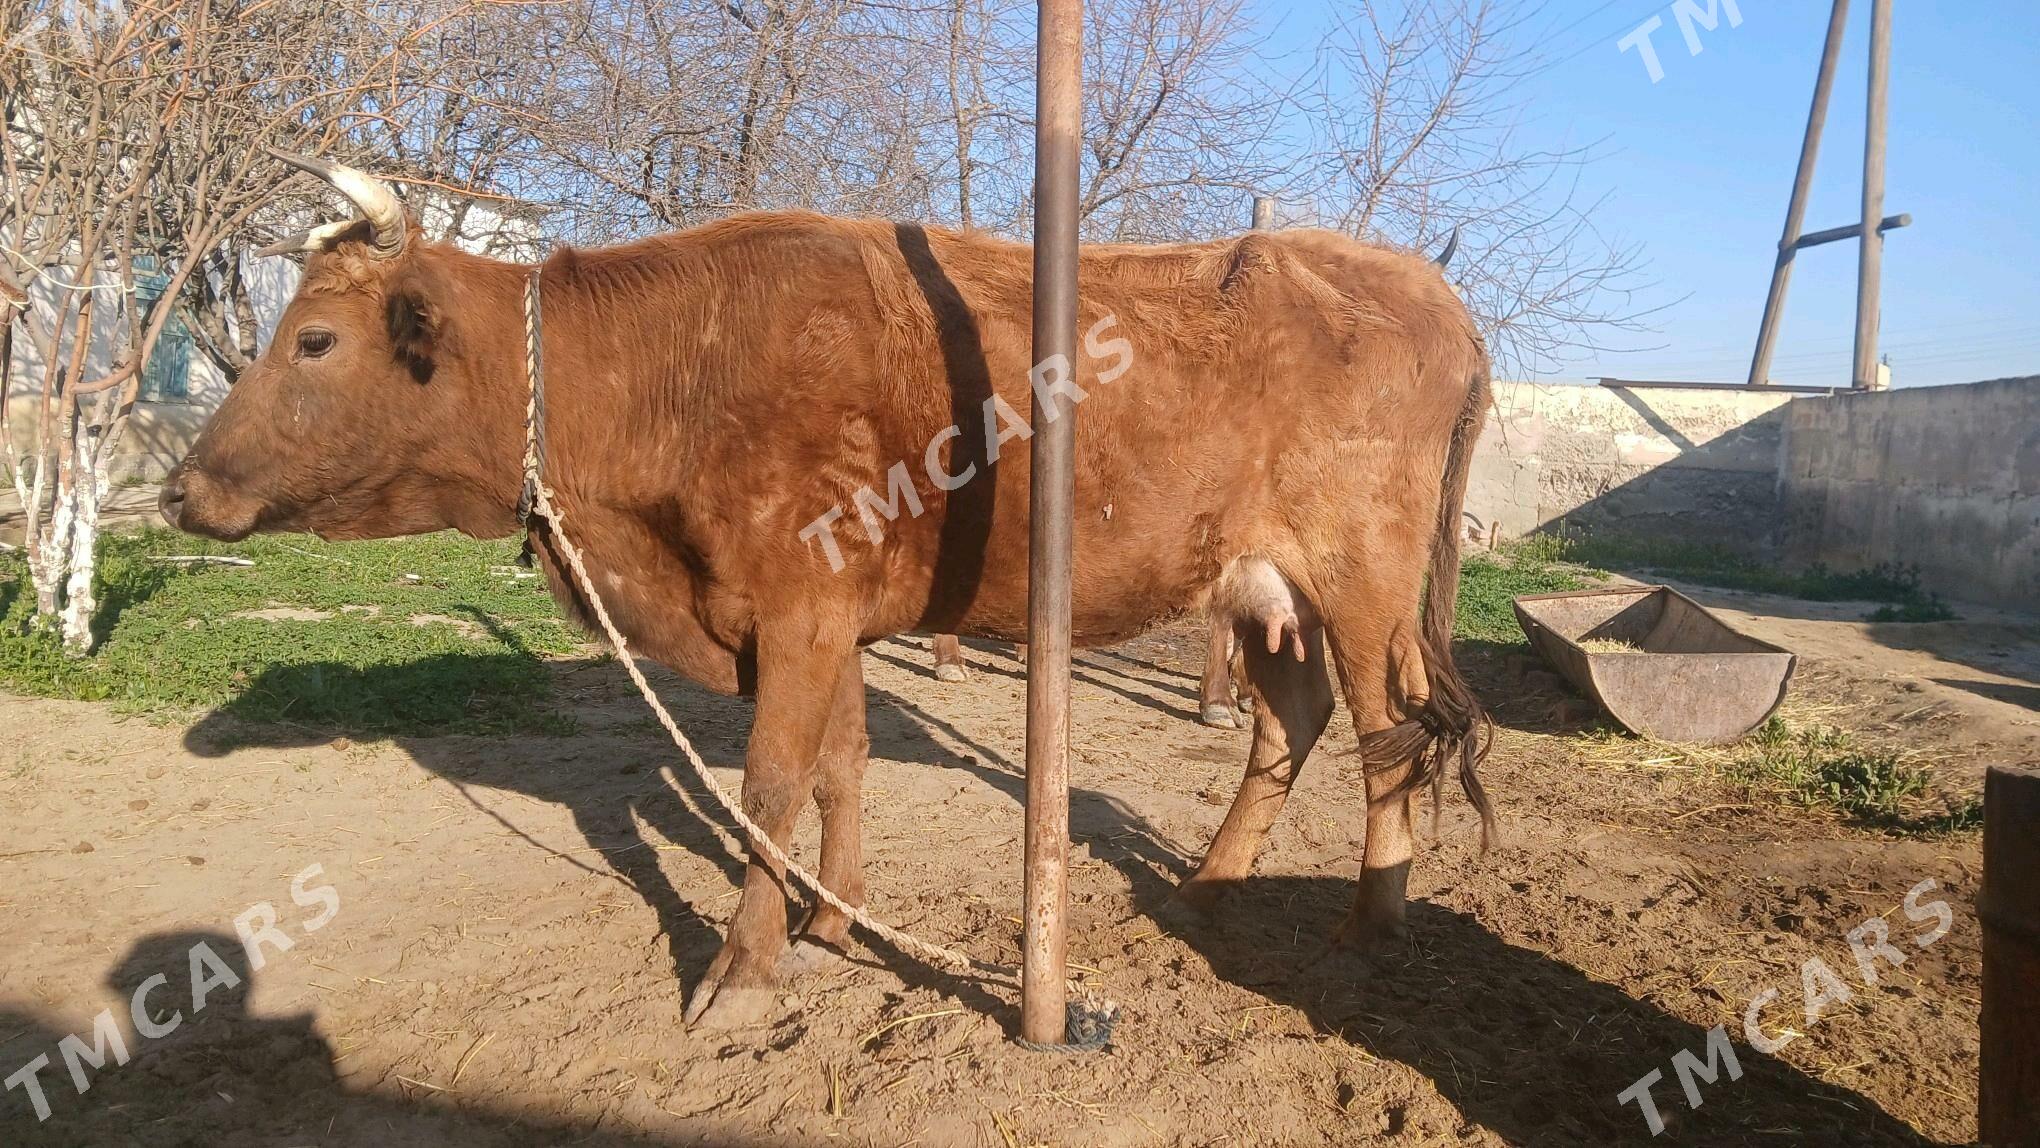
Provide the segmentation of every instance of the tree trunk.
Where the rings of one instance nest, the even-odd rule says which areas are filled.
[[[103,438],[84,418],[79,420],[76,430],[76,459],[72,486],[74,507],[70,523],[69,568],[61,614],[61,630],[66,653],[81,657],[90,654],[94,640],[92,625],[97,606],[95,588],[97,530],[100,502],[107,485],[105,477],[107,459],[98,457]]]

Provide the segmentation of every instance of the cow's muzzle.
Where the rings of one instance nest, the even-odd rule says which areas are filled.
[[[158,496],[158,508],[167,524],[184,532],[224,541],[238,541],[252,534],[262,513],[260,505],[239,493],[229,484],[224,484],[182,462],[167,475]]]

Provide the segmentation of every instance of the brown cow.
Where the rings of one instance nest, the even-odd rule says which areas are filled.
[[[612,615],[639,651],[715,690],[757,695],[741,798],[748,813],[782,843],[810,798],[822,813],[821,878],[850,903],[862,901],[859,793],[867,746],[859,646],[910,629],[1016,641],[1025,637],[1029,381],[1063,409],[1080,393],[1073,630],[1079,645],[1110,644],[1202,607],[1239,619],[1256,723],[1243,786],[1181,901],[1201,909],[1249,873],[1257,847],[1334,709],[1326,655],[1336,666],[1369,772],[1363,871],[1338,940],[1356,945],[1403,932],[1413,789],[1453,762],[1485,822],[1488,810],[1473,771],[1486,726],[1450,656],[1460,500],[1487,395],[1485,354],[1465,308],[1429,262],[1322,232],[1258,233],[1202,245],[1088,247],[1081,258],[1083,362],[1029,369],[1030,253],[1024,245],[917,225],[755,213],[611,249],[558,251],[542,265],[549,483]],[[531,270],[423,240],[386,188],[357,173],[300,160],[348,193],[369,218],[305,236],[306,274],[262,358],[242,377],[162,491],[162,512],[176,527],[230,541],[263,530],[363,539],[453,528],[484,538],[517,532],[527,390],[522,295]],[[763,1011],[789,945],[784,876],[755,851],[725,944],[689,1002],[688,1021],[741,1022]],[[534,520],[531,548],[565,609],[587,616],[547,530]],[[804,922],[802,955],[846,940],[847,920],[824,907]]]

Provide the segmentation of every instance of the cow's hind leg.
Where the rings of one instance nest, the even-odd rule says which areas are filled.
[[[1278,815],[1303,764],[1330,719],[1334,704],[1326,667],[1323,631],[1313,626],[1301,636],[1305,657],[1299,661],[1287,645],[1273,654],[1267,650],[1259,622],[1243,621],[1238,636],[1247,684],[1254,700],[1252,744],[1243,782],[1197,873],[1176,892],[1177,901],[1201,912],[1210,912],[1225,889],[1248,876],[1263,838]]]
[[[742,796],[742,809],[784,850],[798,816],[813,794],[818,757],[838,699],[838,684],[855,643],[848,628],[831,627],[811,618],[781,618],[759,628],[757,705],[746,760]],[[785,874],[754,842],[739,905],[722,948],[709,967],[686,1009],[686,1023],[726,1027],[760,1020],[769,1006],[779,960],[788,945]]]
[[[815,795],[821,818],[821,856],[818,876],[827,888],[850,905],[862,906],[865,894],[861,848],[861,787],[868,759],[869,742],[866,724],[866,703],[860,655],[852,653],[838,681],[836,702],[818,759]],[[850,918],[840,910],[817,900],[780,966],[783,973],[798,974],[837,963],[848,940]]]
[[[1231,664],[1234,643],[1233,626],[1229,617],[1215,611],[1210,624],[1204,668],[1200,684],[1200,718],[1203,724],[1220,728],[1238,728],[1243,724],[1241,715],[1234,706],[1234,688]]]
[[[933,667],[934,676],[939,680],[947,682],[962,682],[968,679],[966,664],[958,636],[952,634],[937,634],[932,637]]]
[[[1353,587],[1322,606],[1332,654],[1357,736],[1363,739],[1395,725],[1421,708],[1428,689],[1424,662],[1417,638],[1417,605],[1422,575],[1413,569],[1395,578],[1377,562],[1364,587]],[[1337,943],[1362,949],[1405,936],[1405,903],[1408,874],[1415,847],[1411,812],[1416,793],[1402,788],[1414,764],[1413,760],[1364,760],[1367,809],[1363,862],[1352,910],[1334,935]]]

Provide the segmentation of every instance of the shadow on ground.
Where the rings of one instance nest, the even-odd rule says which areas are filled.
[[[27,1084],[12,1084],[0,1097],[0,1143],[21,1148],[76,1148],[139,1144],[154,1148],[231,1148],[238,1145],[325,1144],[410,1148],[578,1144],[604,1148],[651,1148],[655,1145],[704,1143],[741,1148],[775,1148],[792,1142],[719,1132],[710,1120],[696,1119],[671,1140],[619,1133],[573,1122],[452,1104],[421,1089],[414,1096],[350,1089],[337,1078],[335,1050],[315,1031],[311,1014],[253,1017],[247,1008],[256,977],[237,938],[222,932],[195,931],[147,934],[135,940],[105,978],[130,1060],[87,1070],[88,1092],[77,1092],[60,1043],[69,1037],[29,1011],[0,1002],[0,1074],[9,1077],[45,1056],[49,1064],[33,1074],[48,1113],[39,1120]],[[139,1036],[125,1016],[136,991],[153,979],[144,996],[146,1015],[154,1026],[174,1026],[157,1039]],[[194,991],[193,967],[202,969],[203,986]],[[89,1050],[92,1033],[78,1034]]]
[[[1919,1144],[1918,1134],[1868,1100],[1737,1043],[1742,1078],[1707,1085],[1702,1109],[1688,1111],[1669,1061],[1678,1051],[1704,1052],[1708,1032],[1542,952],[1504,942],[1473,918],[1424,902],[1412,904],[1410,942],[1369,958],[1324,950],[1318,941],[1345,912],[1351,883],[1325,876],[1258,877],[1234,892],[1213,924],[1169,929],[1207,961],[1215,975],[1301,1012],[1318,1031],[1422,1073],[1467,1119],[1516,1144],[1651,1143],[1638,1109],[1617,1103],[1617,1094],[1654,1068],[1666,1073],[1656,1098],[1682,1144]],[[701,798],[673,785],[659,768],[673,758],[662,737],[636,729],[573,738],[409,737],[397,740],[419,763],[457,785],[511,790],[567,807],[586,841],[658,915],[670,941],[676,976],[691,988],[718,947],[716,930],[668,883],[635,823],[640,818],[668,839],[718,862],[734,883],[741,868],[696,809]],[[523,1144],[562,1138],[597,1144],[639,1143],[506,1116],[459,1114],[390,1097],[346,1092],[313,1069],[311,1086],[277,1110],[278,1129],[337,1119],[393,1119],[397,1128],[417,1128],[418,1143]],[[1123,875],[1141,912],[1154,912],[1191,866],[1185,850],[1114,796],[1080,787],[1071,792],[1072,836]],[[968,773],[1012,800],[1017,827],[1024,784],[1018,764],[900,694],[871,687],[869,721],[899,759]],[[749,705],[661,676],[661,691],[713,763],[737,764]],[[235,745],[305,745],[352,731],[248,724],[228,705],[199,723],[186,737],[194,752],[218,754]],[[1158,668],[1137,653],[1090,663],[1143,697],[1187,696],[1196,687],[1185,672]],[[196,1085],[123,1069],[133,1114],[182,1111]],[[884,963],[906,980],[956,994],[968,1008],[1004,1013],[1005,1005],[967,983],[886,952]],[[625,695],[621,672],[611,662],[574,666],[588,694]],[[925,668],[925,656],[896,643],[875,655]],[[7,1045],[3,1069],[29,1055],[19,1039]],[[1134,1001],[1128,1007],[1166,1007],[1162,1001]]]

